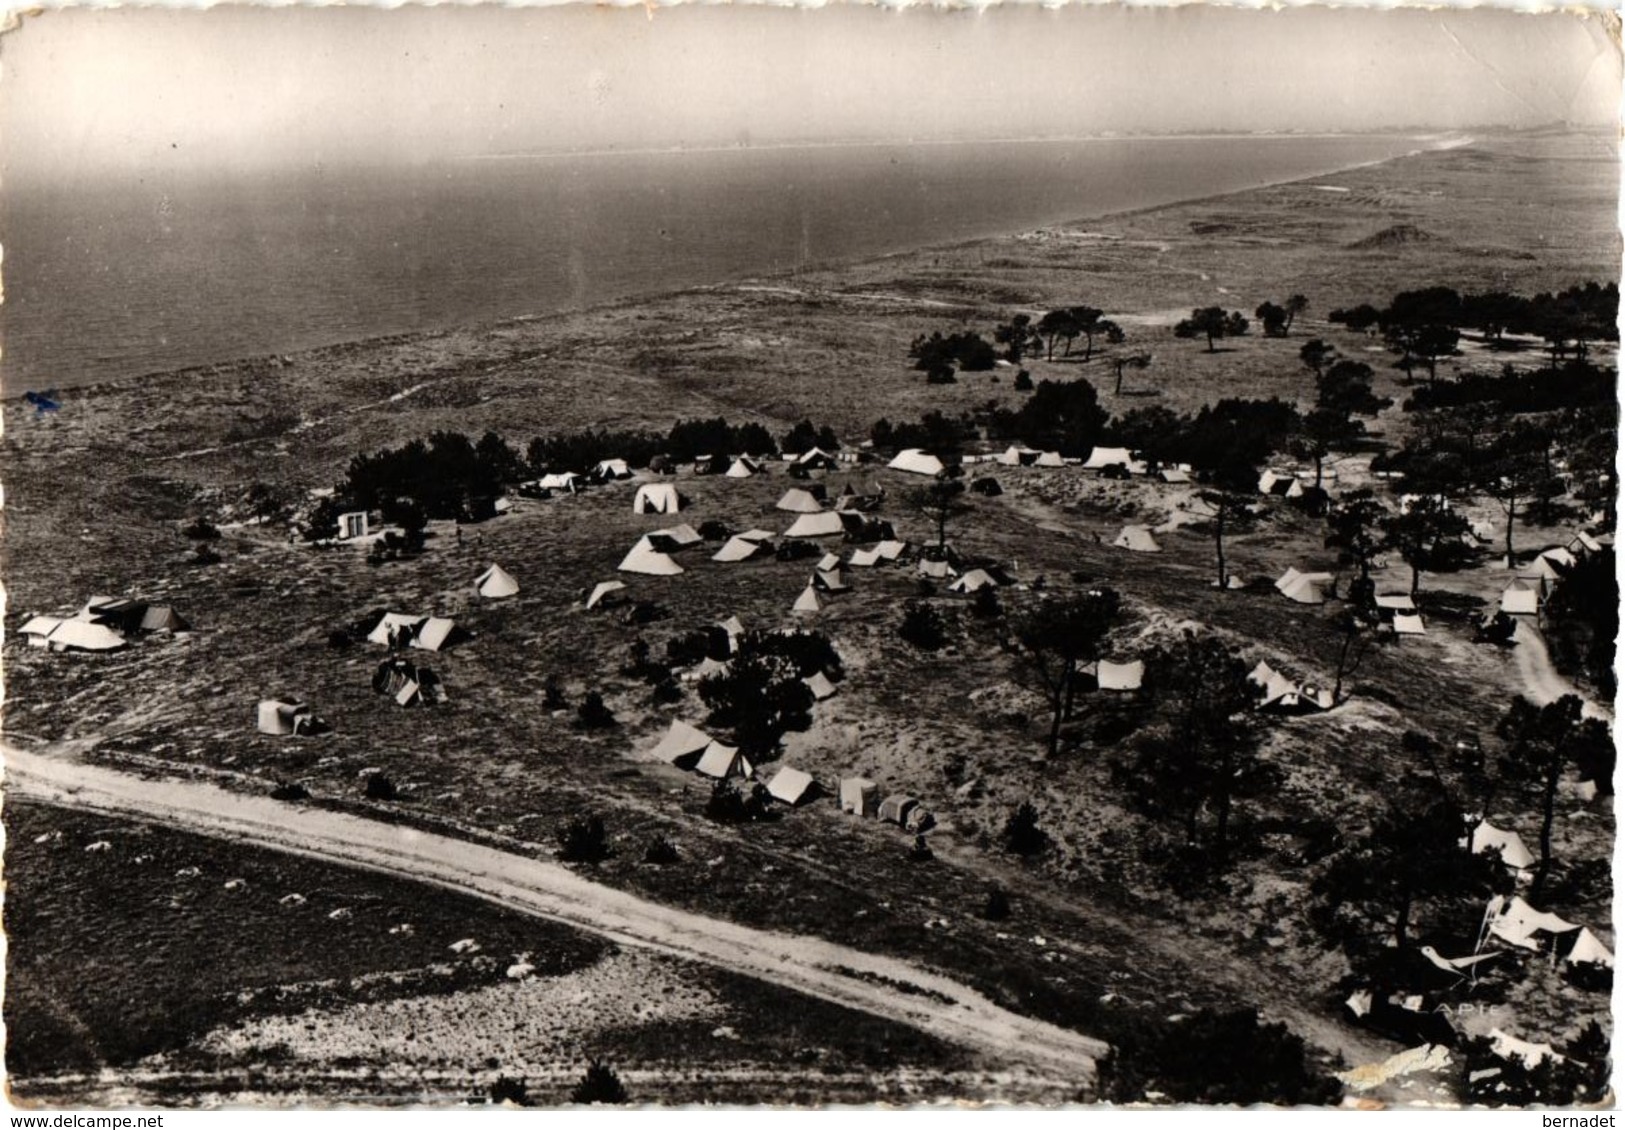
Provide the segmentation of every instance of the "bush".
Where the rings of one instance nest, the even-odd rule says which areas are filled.
[[[191,560],[191,564],[198,566],[207,566],[219,564],[223,558],[218,552],[209,546],[199,544]]]
[[[651,695],[651,701],[656,705],[667,705],[681,701],[683,697],[683,691],[677,680],[668,674],[665,678],[654,685]]]
[[[996,619],[1004,613],[995,587],[988,585],[977,590],[972,603],[972,614],[982,619]]]
[[[916,863],[927,862],[934,859],[934,852],[930,847],[924,835],[916,835],[907,856],[908,861]]]
[[[1113,1040],[1112,1050],[1098,1063],[1100,1098],[1117,1103],[1145,1101],[1153,1091],[1173,1103],[1227,1104],[1328,1105],[1339,1101],[1342,1087],[1309,1063],[1305,1042],[1281,1024],[1261,1024],[1254,1008],[1225,1011],[1204,1009],[1178,1022],[1153,1022],[1121,1032]]]
[[[568,705],[556,675],[550,674],[545,677],[543,688],[543,708],[550,712],[566,709]]]
[[[596,691],[589,691],[578,708],[578,725],[584,729],[601,729],[615,727],[618,723],[614,716],[604,703],[601,694]]]
[[[283,801],[294,802],[306,800],[310,795],[307,789],[301,784],[295,782],[278,784],[270,794],[273,799]]]
[[[220,530],[205,518],[200,516],[182,529],[182,533],[189,539],[201,541],[212,541],[219,540],[221,536]]]
[[[608,857],[609,853],[604,822],[597,814],[592,814],[572,820],[558,831],[559,849],[558,857],[561,861],[594,864]]]
[[[331,630],[327,635],[327,646],[334,650],[342,650],[351,647],[355,642],[355,637],[346,629],[340,628]]]
[[[944,624],[941,615],[929,605],[916,601],[910,601],[905,606],[905,611],[898,633],[901,638],[916,647],[929,651],[936,651],[945,644]]]
[[[1013,389],[1018,392],[1032,392],[1034,389],[1034,384],[1029,370],[1022,369],[1017,374],[1013,383]]]
[[[711,820],[724,824],[740,824],[775,819],[778,815],[768,807],[765,788],[760,785],[753,786],[748,792],[743,792],[729,780],[715,782],[703,814]]]
[[[699,681],[699,696],[710,710],[709,723],[733,729],[735,741],[748,755],[759,758],[772,753],[785,731],[805,731],[810,725],[814,696],[791,661],[776,655],[741,655],[726,668]]]
[[[732,536],[732,530],[724,523],[715,519],[708,519],[698,526],[696,532],[707,541],[719,541],[724,540]]]
[[[627,1092],[612,1068],[595,1059],[590,1064],[583,1078],[572,1091],[570,1102],[581,1105],[610,1104],[625,1104],[630,1101]]]
[[[1032,857],[1044,851],[1049,842],[1048,834],[1038,827],[1038,815],[1035,808],[1028,802],[1023,802],[1008,818],[1004,832],[1005,845],[1008,851],[1024,857]]]
[[[741,657],[774,656],[784,659],[794,667],[798,676],[807,677],[822,671],[837,682],[843,675],[841,660],[829,638],[817,630],[783,630],[770,632],[753,630],[744,634],[739,641],[739,653]]]
[[[662,865],[674,864],[679,861],[679,853],[673,844],[663,836],[656,835],[648,844],[644,854],[644,861],[649,864]]]
[[[489,1099],[494,1104],[510,1103],[520,1107],[528,1107],[532,1105],[528,1092],[528,1087],[524,1080],[503,1075],[493,1082],[489,1089]]]
[[[380,772],[369,775],[366,779],[364,792],[368,800],[391,801],[397,798],[397,790],[392,781]]]
[[[988,893],[982,914],[983,918],[989,921],[999,922],[1007,920],[1011,914],[1011,908],[1008,895],[1002,888],[993,888]]]

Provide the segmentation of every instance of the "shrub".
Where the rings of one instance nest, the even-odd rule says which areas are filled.
[[[699,525],[696,532],[707,541],[720,541],[729,538],[732,534],[731,529],[721,521],[714,519],[708,519]]]
[[[1023,802],[1008,818],[1004,832],[1004,838],[1007,850],[1023,857],[1032,857],[1044,851],[1049,842],[1048,834],[1038,827],[1038,814],[1030,802]]]
[[[494,1104],[510,1103],[516,1106],[525,1107],[532,1105],[528,1092],[528,1087],[524,1080],[503,1075],[494,1080],[489,1089],[489,1099]]]
[[[679,859],[679,853],[673,844],[663,836],[656,835],[648,844],[644,854],[644,861],[651,864],[662,865],[675,864]]]
[[[334,650],[341,650],[351,647],[356,640],[347,629],[340,628],[331,630],[327,635],[327,646]]]
[[[840,658],[829,638],[817,630],[784,630],[771,632],[753,630],[744,634],[739,641],[740,657],[775,656],[790,662],[800,677],[807,677],[817,672],[823,672],[838,681],[842,676],[842,666]]]
[[[566,709],[568,705],[556,675],[550,674],[545,677],[543,688],[543,708],[550,712]]]
[[[990,585],[978,589],[973,599],[972,606],[972,614],[982,619],[996,619],[1002,615],[1003,611],[996,589]]]
[[[1013,383],[1013,390],[1020,392],[1030,392],[1034,390],[1034,384],[1029,370],[1022,369],[1017,374]]]
[[[296,782],[278,784],[272,791],[270,795],[274,799],[282,801],[294,802],[308,799],[310,794],[304,786]]]
[[[596,691],[589,691],[578,707],[578,725],[585,729],[601,729],[615,727],[618,723],[614,716],[604,703],[601,694]]]
[[[222,561],[221,555],[210,546],[199,544],[191,560],[191,564],[198,566],[208,566],[218,564]]]
[[[924,835],[916,835],[907,856],[908,861],[916,863],[927,862],[934,859],[934,852],[930,847]]]
[[[988,892],[982,915],[985,920],[997,922],[1007,920],[1012,912],[1008,895],[1003,889],[995,887]]]
[[[657,705],[665,705],[680,702],[683,696],[683,691],[679,683],[668,674],[665,678],[655,684],[651,693],[651,701]]]
[[[380,773],[369,774],[366,779],[364,792],[368,800],[389,801],[396,799],[397,789],[389,778]]]
[[[1178,1022],[1153,1022],[1125,1030],[1114,1037],[1112,1050],[1098,1063],[1100,1097],[1112,1102],[1142,1102],[1154,1091],[1174,1103],[1226,1104],[1329,1105],[1341,1096],[1341,1086],[1309,1063],[1305,1042],[1280,1023],[1261,1024],[1254,1008],[1225,1011],[1204,1009]]]
[[[560,848],[558,857],[561,861],[595,864],[609,855],[604,822],[597,814],[591,814],[571,820],[558,831]]]
[[[624,1104],[629,1102],[629,1096],[614,1070],[594,1058],[583,1077],[571,1093],[571,1102],[580,1105],[613,1104]]]
[[[815,700],[811,689],[803,682],[794,664],[779,655],[740,655],[724,670],[700,680],[699,695],[710,711],[710,724],[733,728],[736,743],[750,755],[760,757],[772,751],[785,731],[803,731],[811,725],[811,710]]]
[[[929,651],[939,650],[945,643],[944,625],[941,615],[929,605],[916,601],[910,601],[905,606],[905,612],[898,633],[901,638],[916,647]]]
[[[219,540],[221,536],[220,530],[205,518],[199,515],[194,521],[183,528],[182,533],[189,539],[201,541],[212,541]]]
[[[715,783],[706,804],[704,813],[707,818],[722,824],[740,824],[773,819],[778,815],[768,807],[765,787],[758,785],[752,787],[749,792],[743,792],[730,781],[723,780]]]

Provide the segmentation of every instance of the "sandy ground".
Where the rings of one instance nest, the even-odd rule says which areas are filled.
[[[556,864],[513,856],[471,843],[352,817],[229,793],[212,786],[188,782],[147,780],[7,747],[7,786],[17,793],[77,808],[158,817],[190,830],[296,852],[435,883],[624,942],[742,972],[840,1004],[911,1025],[947,1040],[1071,1079],[1087,1078],[1105,1047],[1100,1041],[1009,1013],[948,978],[903,963],[815,939],[772,934],[659,906],[595,884]]]

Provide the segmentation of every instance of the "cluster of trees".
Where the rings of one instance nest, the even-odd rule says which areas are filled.
[[[1593,342],[1617,341],[1618,285],[1591,283],[1527,297],[1501,292],[1464,295],[1446,286],[1398,293],[1384,309],[1367,304],[1329,312],[1328,319],[1358,332],[1378,331],[1391,351],[1399,355],[1398,365],[1410,378],[1418,364],[1427,367],[1429,381],[1436,379],[1438,359],[1456,354],[1462,329],[1478,331],[1494,346],[1505,346],[1507,333],[1537,336],[1547,345],[1554,368],[1566,358],[1585,359]]]
[[[821,670],[833,680],[843,675],[839,657],[827,636],[815,631],[791,631],[771,632],[756,630],[744,633],[727,668],[700,680],[699,695],[710,711],[707,724],[731,729],[736,746],[757,761],[774,755],[784,732],[805,730],[811,723],[811,712],[816,698],[803,680]]]
[[[915,338],[909,348],[909,357],[913,359],[915,369],[926,373],[928,383],[952,383],[955,379],[955,366],[960,371],[975,372],[992,370],[998,357],[993,345],[973,331],[957,332],[945,335],[937,331],[928,336],[922,335]]]
[[[474,520],[494,515],[494,503],[506,483],[523,476],[524,463],[510,445],[494,432],[488,432],[476,442],[460,432],[437,431],[426,440],[412,440],[400,447],[352,457],[340,495],[351,509],[380,510],[386,521],[420,529],[424,518]]]
[[[1282,305],[1266,300],[1256,308],[1254,313],[1262,325],[1266,336],[1279,338],[1288,336],[1293,322],[1298,315],[1306,311],[1309,305],[1307,298],[1301,294],[1293,294]]]
[[[1583,556],[1555,585],[1545,607],[1546,636],[1555,665],[1566,672],[1584,677],[1605,699],[1612,700],[1617,689],[1614,662],[1619,626],[1619,593],[1613,550]]]
[[[1182,320],[1174,326],[1175,336],[1185,339],[1206,338],[1208,352],[1216,352],[1216,341],[1228,337],[1244,336],[1248,331],[1251,323],[1240,311],[1225,311],[1221,306],[1193,309],[1190,317]]]
[[[587,430],[536,437],[529,443],[519,477],[526,473],[567,472],[584,473],[603,460],[620,458],[635,468],[647,467],[659,455],[678,462],[689,462],[703,455],[745,454],[770,458],[784,450],[798,453],[827,438],[826,451],[840,445],[828,428],[820,430],[804,420],[778,442],[763,424],[750,422],[734,426],[721,417],[707,420],[678,421],[666,434],[645,430]],[[804,439],[810,431],[811,443]]]

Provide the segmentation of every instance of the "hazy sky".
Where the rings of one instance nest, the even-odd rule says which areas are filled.
[[[312,167],[353,161],[420,160],[544,149],[610,149],[857,138],[925,140],[1171,130],[1338,130],[1615,121],[1620,97],[1620,60],[1599,17],[1470,11],[1009,8],[970,12],[688,6],[679,8],[330,8],[56,11],[29,18],[0,42],[0,145],[7,176],[82,176],[104,169]]]

